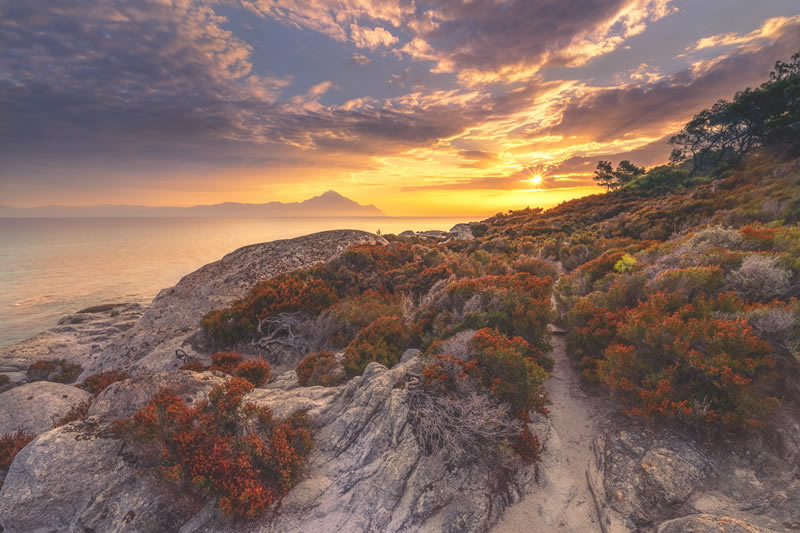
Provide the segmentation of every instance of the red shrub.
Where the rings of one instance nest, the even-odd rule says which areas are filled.
[[[206,368],[203,364],[196,360],[192,360],[179,367],[179,370],[188,370],[194,372],[202,372],[206,370]]]
[[[266,383],[272,378],[270,365],[265,361],[261,359],[254,360],[250,360],[240,363],[233,372],[234,376],[245,379],[251,383],[256,387],[260,387]]]
[[[338,385],[344,381],[346,377],[341,367],[337,363],[336,358],[333,354],[324,351],[316,353],[308,354],[296,368],[299,386],[334,386]]]
[[[597,361],[602,359],[604,351],[617,337],[617,328],[624,318],[628,310],[611,311],[597,305],[588,298],[581,298],[573,305],[567,316],[568,333],[567,338],[567,345],[569,353],[577,360],[579,366],[586,377],[591,379],[595,377]]]
[[[656,294],[628,314],[619,329],[619,343],[610,345],[605,352],[605,359],[598,364],[598,374],[631,408],[631,414],[648,417],[661,416],[697,422],[717,422],[728,425],[759,426],[764,422],[760,419],[776,408],[777,400],[766,396],[753,387],[753,381],[766,375],[774,366],[770,346],[756,336],[745,320],[724,320],[713,318],[714,302],[701,299],[694,305],[688,305],[675,309],[666,295]]]
[[[236,367],[243,361],[243,357],[239,353],[233,352],[222,352],[211,355],[212,364],[209,370],[217,370],[228,374],[232,374]]]
[[[779,230],[778,228],[769,228],[759,225],[749,225],[741,228],[740,232],[744,238],[746,243],[749,243],[756,248],[761,249],[768,250],[772,249],[774,242]]]
[[[27,433],[21,426],[17,431],[0,436],[0,470],[8,470],[18,452],[34,439],[35,435]]]
[[[512,447],[525,463],[530,464],[537,463],[541,457],[541,445],[539,440],[530,430],[526,424],[514,443]]]
[[[310,451],[312,443],[305,414],[297,413],[282,421],[273,421],[270,409],[249,403],[242,404],[242,398],[254,387],[248,380],[233,378],[211,390],[207,400],[192,408],[164,389],[131,418],[116,422],[115,429],[119,436],[135,445],[141,461],[154,467],[161,478],[181,488],[202,496],[209,494],[219,497],[217,503],[222,513],[228,516],[253,517],[263,512],[282,498],[296,481]]]
[[[111,370],[91,375],[86,378],[79,387],[85,390],[94,396],[98,395],[106,388],[113,383],[129,379],[129,376],[124,372],[115,370]]]
[[[398,363],[403,352],[409,345],[410,337],[402,319],[398,317],[381,317],[362,330],[348,346],[345,352],[344,368],[349,375],[361,375],[369,363],[375,361],[389,368]]]
[[[547,398],[541,386],[550,375],[536,360],[541,357],[547,357],[539,353],[520,337],[509,338],[495,330],[486,328],[478,331],[472,341],[477,351],[476,361],[481,373],[481,378],[485,386],[489,388],[499,401],[508,403],[514,412],[524,419],[527,419],[527,412],[532,409],[546,413]]]

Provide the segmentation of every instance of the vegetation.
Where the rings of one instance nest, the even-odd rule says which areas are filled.
[[[345,381],[346,377],[344,370],[337,362],[335,355],[325,351],[308,354],[296,368],[299,386],[323,386],[328,387],[338,385]]]
[[[731,102],[720,100],[709,109],[701,111],[676,135],[668,141],[674,146],[672,161],[676,163],[689,162],[692,172],[715,170],[725,163],[736,163],[756,148],[763,146],[798,156],[800,148],[800,51],[787,63],[777,61],[769,80],[757,88],[738,91]]]
[[[54,359],[52,360],[42,360],[36,361],[30,365],[27,371],[26,375],[28,382],[39,381],[48,381],[65,384],[73,383],[78,377],[83,370],[81,366],[76,364],[70,363],[63,359]]]
[[[158,476],[181,491],[201,497],[216,496],[218,508],[224,515],[238,517],[254,517],[275,506],[297,481],[313,444],[308,420],[304,412],[298,412],[283,420],[274,420],[270,409],[243,402],[244,396],[253,389],[253,384],[247,380],[235,377],[212,389],[206,400],[193,407],[188,407],[184,401],[167,390],[163,390],[131,418],[119,421],[114,425],[117,434],[132,445],[142,464],[154,469]]]
[[[28,433],[21,427],[16,431],[0,436],[0,489],[2,489],[4,478],[16,455],[29,443],[35,438],[35,435]]]
[[[111,370],[88,376],[79,387],[85,390],[94,396],[98,395],[106,389],[111,384],[129,379],[129,376],[124,372],[115,370]]]

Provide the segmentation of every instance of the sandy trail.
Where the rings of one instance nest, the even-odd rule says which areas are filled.
[[[552,531],[602,533],[592,497],[586,482],[586,469],[592,454],[590,447],[592,441],[599,433],[597,422],[599,417],[590,400],[580,388],[578,375],[573,369],[566,353],[564,337],[554,335],[552,356],[555,361],[553,376],[545,385],[551,399],[550,412],[551,429],[539,469],[539,482],[517,503],[508,508],[502,520],[492,531],[496,533],[545,532]]]

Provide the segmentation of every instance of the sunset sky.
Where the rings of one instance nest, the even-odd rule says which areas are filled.
[[[664,162],[670,150],[665,140],[698,110],[766,79],[775,61],[800,50],[800,3],[795,0],[447,0],[230,0],[224,1],[0,0],[0,204],[16,206],[114,204],[179,205],[225,202],[299,201],[332,189],[359,202],[375,204],[391,215],[487,215],[513,208],[553,205],[563,200],[599,191],[590,178],[598,159],[628,159],[646,167]]]

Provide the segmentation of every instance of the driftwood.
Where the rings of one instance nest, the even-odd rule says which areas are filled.
[[[253,343],[267,348],[277,345],[292,349],[300,353],[306,353],[309,347],[306,341],[298,332],[299,326],[306,322],[307,318],[305,315],[296,313],[282,313],[276,316],[260,319],[257,328],[259,336]]]

